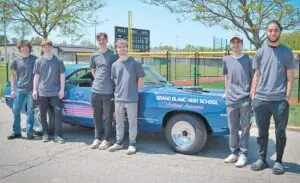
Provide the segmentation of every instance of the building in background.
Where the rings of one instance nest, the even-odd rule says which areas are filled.
[[[93,48],[88,48],[80,46],[68,45],[53,45],[53,53],[56,55],[61,59],[67,64],[74,64],[76,60],[76,53],[92,53],[96,50]],[[19,55],[19,51],[16,46],[16,44],[8,44],[7,46],[7,50],[8,58],[10,62],[14,59],[13,58]],[[32,47],[32,54],[38,56],[42,55],[41,54],[41,48],[40,44],[33,44]],[[5,49],[4,45],[0,45],[0,62],[5,60]],[[80,56],[80,59],[79,59],[81,63],[88,62],[89,62],[90,56]]]

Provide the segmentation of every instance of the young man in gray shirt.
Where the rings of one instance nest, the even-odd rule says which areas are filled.
[[[101,150],[107,149],[110,145],[111,129],[112,125],[113,107],[114,102],[113,100],[114,96],[113,91],[114,93],[114,84],[111,78],[111,69],[113,62],[117,59],[115,54],[110,50],[108,50],[107,46],[108,38],[107,34],[102,32],[97,34],[96,38],[99,46],[99,50],[94,53],[91,58],[90,65],[91,71],[94,78],[91,91],[92,91],[91,97],[91,101],[93,109],[93,113],[95,128],[95,139],[91,145],[90,148],[94,149],[98,148]],[[105,115],[105,130],[104,139],[101,143],[102,118],[103,112]]]
[[[37,57],[30,54],[32,48],[30,43],[26,40],[22,40],[17,43],[17,47],[20,52],[20,56],[14,59],[11,65],[11,95],[14,99],[13,106],[13,114],[14,118],[12,134],[7,137],[9,139],[21,138],[21,124],[20,126],[21,119],[21,115],[20,115],[24,102],[26,103],[27,115],[27,124],[26,128],[27,134],[27,139],[33,139],[34,112],[33,105],[32,93],[33,83],[33,70],[35,62]]]
[[[54,140],[59,143],[64,143],[65,141],[62,136],[61,132],[62,124],[62,100],[64,96],[65,76],[65,68],[64,63],[55,56],[52,52],[52,42],[48,40],[43,40],[41,44],[44,55],[38,58],[35,64],[34,71],[34,75],[33,98],[39,101],[40,114],[43,131],[42,141],[46,142],[50,141],[49,136],[46,113],[50,106],[54,109],[54,113],[55,136]]]
[[[273,167],[273,174],[284,174],[284,168],[282,165],[282,159],[286,142],[286,127],[288,122],[289,106],[288,100],[289,101],[293,88],[295,71],[295,63],[293,55],[290,49],[280,43],[279,39],[281,34],[282,28],[279,22],[273,20],[268,23],[266,31],[268,42],[261,47],[256,53],[253,62],[253,69],[255,69],[255,73],[252,82],[251,93],[253,101],[253,109],[255,114],[258,130],[257,145],[258,143],[259,154],[260,158],[250,166],[253,171],[258,171],[268,167],[266,160],[268,143],[270,119],[272,114],[275,122],[276,144],[276,161]]]
[[[136,152],[136,147],[137,125],[138,91],[138,87],[139,79],[145,76],[145,74],[142,68],[141,63],[137,62],[132,58],[128,56],[128,43],[124,40],[118,40],[116,43],[116,48],[119,55],[119,59],[112,65],[111,78],[115,81],[116,85],[115,93],[115,105],[116,127],[116,138],[117,142],[108,149],[112,152],[119,150],[123,148],[124,126],[125,114],[125,110],[127,113],[128,120],[129,126],[129,146],[127,152],[128,155],[135,154]]]
[[[225,76],[225,92],[227,109],[228,121],[230,133],[229,144],[231,153],[224,161],[227,163],[232,163],[236,162],[236,167],[243,167],[247,165],[248,142],[249,140],[249,132],[251,124],[250,122],[251,114],[251,104],[250,93],[252,74],[252,64],[250,59],[248,55],[242,53],[243,39],[238,35],[234,35],[230,40],[230,45],[232,49],[232,55],[223,58],[223,73]],[[239,137],[239,130],[243,131]]]

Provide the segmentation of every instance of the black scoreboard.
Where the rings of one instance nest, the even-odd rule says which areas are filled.
[[[132,51],[137,52],[149,52],[150,50],[150,30],[138,29],[132,28]],[[127,27],[123,27],[115,26],[115,42],[119,39],[124,39],[128,41],[128,29]]]

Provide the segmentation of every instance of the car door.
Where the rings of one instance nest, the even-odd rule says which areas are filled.
[[[90,102],[91,88],[92,83],[93,79],[89,68],[81,68],[74,72],[67,78],[66,83],[66,91],[67,93],[64,101],[65,105],[65,115],[64,113],[65,118],[69,123],[74,124],[85,126],[93,126],[92,115],[92,107]]]

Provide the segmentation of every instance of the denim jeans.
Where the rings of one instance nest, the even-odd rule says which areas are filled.
[[[20,114],[22,110],[24,103],[25,102],[26,102],[27,122],[26,128],[27,134],[32,134],[33,127],[34,123],[34,108],[33,104],[32,91],[19,91],[21,92],[16,92],[16,96],[13,102],[13,114],[14,118],[13,127],[13,134],[21,134],[21,116]]]

